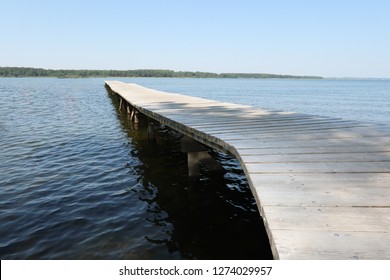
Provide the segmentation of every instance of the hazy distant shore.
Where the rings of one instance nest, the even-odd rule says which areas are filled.
[[[147,69],[127,70],[57,70],[37,68],[21,67],[0,67],[0,77],[47,77],[70,78],[99,77],[159,77],[170,78],[168,77],[177,78],[256,78],[260,79],[269,78],[306,79],[321,79],[324,77],[316,76],[306,76],[286,75],[259,73],[224,73],[198,72],[184,71],[162,70]]]

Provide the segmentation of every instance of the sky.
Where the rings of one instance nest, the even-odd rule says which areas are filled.
[[[353,77],[390,78],[390,1],[386,0],[337,0],[313,1],[213,0],[126,0],[93,1],[87,0],[42,1],[36,0],[0,0],[0,66],[36,67],[48,69],[169,69],[177,71],[201,71],[221,73],[266,73],[300,75],[316,75],[326,77]]]

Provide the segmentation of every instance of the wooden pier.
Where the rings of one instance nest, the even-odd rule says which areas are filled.
[[[105,85],[120,98],[122,104],[133,120],[140,113],[173,129],[209,147],[232,154],[238,159],[247,176],[249,184],[266,227],[274,259],[390,259],[390,127],[386,125],[377,125],[291,112],[270,111],[243,105],[232,104],[149,89],[137,85],[108,80]]]

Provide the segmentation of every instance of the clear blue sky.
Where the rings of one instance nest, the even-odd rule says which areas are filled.
[[[328,77],[379,77],[390,78],[390,0],[350,1],[346,0],[302,1],[239,0],[233,1],[205,0],[140,0],[136,1],[128,0],[87,1],[79,0],[50,1],[18,0],[0,0],[0,66],[24,66],[60,69],[161,69],[220,72],[249,72],[306,75],[318,75]]]

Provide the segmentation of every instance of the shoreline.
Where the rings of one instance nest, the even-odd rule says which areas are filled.
[[[233,78],[240,78],[263,79],[269,78],[288,79],[323,79],[323,77],[317,76],[286,75],[262,73],[218,73],[194,71],[181,71],[150,69],[120,70],[87,70],[82,69],[78,70],[70,69],[61,69],[57,70],[26,67],[0,67],[0,77],[44,77],[67,78],[107,77],[130,78],[150,77],[151,78],[216,78],[220,79]]]

